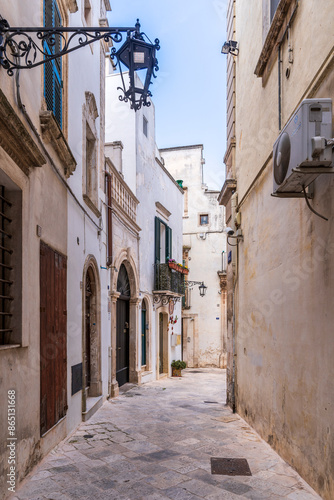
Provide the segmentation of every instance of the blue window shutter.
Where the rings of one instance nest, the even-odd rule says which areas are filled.
[[[62,128],[62,64],[61,57],[45,64],[44,69],[44,95],[47,107],[48,110],[52,111],[60,127]],[[44,25],[47,27],[58,27],[62,25],[60,13],[55,0],[44,0]],[[44,43],[44,48],[45,52],[52,55],[60,51],[61,49],[61,35],[55,35],[55,45],[49,45],[46,40]]]

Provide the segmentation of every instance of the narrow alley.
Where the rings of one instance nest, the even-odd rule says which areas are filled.
[[[185,369],[181,378],[164,378],[142,386],[124,385],[119,397],[107,401],[88,422],[81,424],[76,431],[58,446],[28,475],[12,498],[38,500],[100,499],[121,500],[195,500],[201,498],[212,500],[236,499],[269,500],[281,499],[298,500],[308,500],[320,498],[243,420],[226,406],[225,377],[224,369]],[[247,460],[252,476],[230,476],[211,473],[211,457],[220,458],[242,458]]]

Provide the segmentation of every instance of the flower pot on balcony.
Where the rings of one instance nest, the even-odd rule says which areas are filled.
[[[170,262],[168,263],[169,267],[170,268],[178,271],[179,269],[179,267],[177,263],[173,262]]]
[[[189,271],[189,269],[183,268],[182,270],[183,274],[188,275]]]

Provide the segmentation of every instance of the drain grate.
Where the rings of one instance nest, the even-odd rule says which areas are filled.
[[[216,401],[204,401],[205,404],[218,404],[218,402]]]
[[[89,439],[95,437],[93,435],[87,434],[83,436],[84,438]]]
[[[250,470],[249,465],[246,459],[242,458],[243,459],[231,458],[215,458],[211,457],[211,474],[234,476],[251,476],[252,474]]]

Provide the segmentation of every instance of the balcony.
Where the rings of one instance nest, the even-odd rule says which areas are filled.
[[[175,302],[179,301],[184,294],[185,287],[184,286],[184,274],[170,268],[168,263],[161,264],[155,264],[155,280],[153,294],[155,303],[161,302],[163,306],[166,305],[170,302]]]

